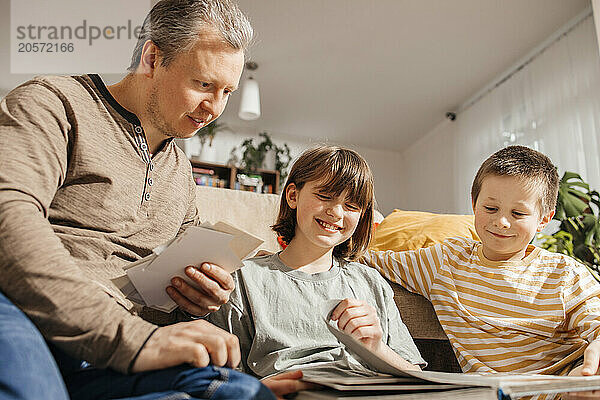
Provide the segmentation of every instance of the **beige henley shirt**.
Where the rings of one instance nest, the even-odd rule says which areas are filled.
[[[177,235],[180,230],[196,221],[195,190],[189,162],[183,152],[170,140],[151,159],[148,154],[142,127],[137,117],[119,105],[96,74],[70,77],[38,77],[14,89],[0,102],[0,272],[0,290],[28,315],[47,339],[72,356],[87,361],[97,367],[127,372],[139,351],[156,326],[131,313],[131,305],[109,280],[123,274],[122,265],[151,253],[152,249]]]

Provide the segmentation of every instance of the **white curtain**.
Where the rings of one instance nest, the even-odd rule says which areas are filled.
[[[548,155],[558,167],[560,175],[566,170],[578,173],[596,190],[600,190],[600,61],[593,19],[590,15],[547,48],[527,65],[457,116],[453,133],[456,138],[453,176],[455,177],[454,204],[457,213],[471,213],[470,186],[478,167],[485,158],[502,147],[512,144],[527,145]]]

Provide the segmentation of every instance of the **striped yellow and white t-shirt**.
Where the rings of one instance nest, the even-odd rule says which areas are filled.
[[[481,249],[481,243],[466,238],[453,238],[431,247],[407,252],[369,251],[364,261],[377,269],[387,278],[427,298],[432,302],[439,320],[451,343],[463,372],[498,372],[564,374],[570,371],[572,363],[581,356],[588,343],[600,336],[600,286],[586,268],[570,257],[546,251],[530,245],[523,260],[495,262],[485,259]]]

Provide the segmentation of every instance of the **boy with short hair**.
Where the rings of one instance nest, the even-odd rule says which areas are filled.
[[[481,241],[463,238],[450,238],[432,247],[411,251],[369,251],[364,261],[381,272],[384,276],[429,299],[433,305],[439,320],[452,345],[463,372],[505,372],[567,375],[591,375],[597,373],[600,353],[600,287],[586,267],[566,255],[549,252],[529,244],[533,238],[553,217],[558,193],[558,174],[549,157],[523,146],[511,146],[496,152],[483,163],[476,176],[471,190],[476,229]]]

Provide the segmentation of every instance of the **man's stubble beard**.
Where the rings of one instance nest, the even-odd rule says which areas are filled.
[[[160,104],[158,100],[158,88],[153,88],[149,96],[145,107],[147,115],[148,115],[150,124],[162,134],[167,137],[182,138],[186,138],[190,136],[188,135],[177,132],[175,128],[170,124],[167,121],[160,107]]]

